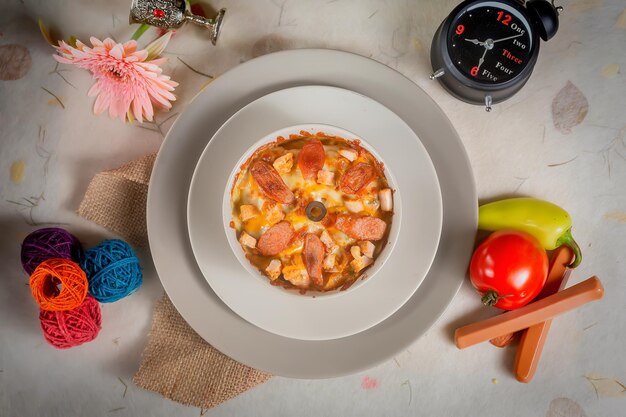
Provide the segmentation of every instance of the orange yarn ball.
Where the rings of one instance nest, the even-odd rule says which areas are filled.
[[[88,281],[85,273],[80,266],[71,260],[57,258],[41,262],[32,274],[30,278],[30,287],[33,296],[43,310],[50,311],[62,311],[74,309],[81,305],[87,295],[88,285]]]

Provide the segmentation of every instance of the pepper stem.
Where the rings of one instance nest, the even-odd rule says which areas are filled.
[[[493,306],[502,298],[509,297],[511,294],[500,296],[496,291],[492,290],[489,290],[483,294],[481,298],[481,302],[486,306]]]
[[[573,269],[577,267],[581,263],[582,259],[582,253],[580,247],[574,239],[571,233],[571,227],[557,240],[557,247],[564,245],[568,246],[573,252],[575,256],[574,261],[567,266]]]

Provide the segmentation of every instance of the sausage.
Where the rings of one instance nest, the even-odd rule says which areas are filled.
[[[599,279],[594,276],[573,286],[519,308],[490,318],[485,320],[457,328],[454,335],[456,347],[462,349],[505,334],[519,331],[553,318],[558,315],[574,309],[588,303],[602,298],[604,294],[604,289]]]
[[[309,276],[315,285],[322,286],[323,284],[322,269],[324,259],[325,251],[324,245],[318,236],[311,233],[307,233],[304,238],[303,254],[305,266]]]
[[[514,363],[514,373],[518,381],[528,383],[534,376],[550,326],[551,321],[546,321],[530,327],[520,332],[522,334]],[[545,284],[537,299],[556,293],[565,286],[572,270],[567,267],[572,264],[575,257],[573,251],[567,246],[562,246],[554,252],[551,262],[548,276]]]
[[[323,145],[319,140],[311,140],[303,146],[298,156],[298,165],[305,179],[316,180],[318,171],[322,170],[325,162],[325,157],[326,157]]]
[[[491,339],[490,342],[492,345],[501,348],[503,348],[509,345],[514,342],[517,336],[517,333],[510,333]]]
[[[339,183],[339,187],[340,191],[350,194],[356,194],[371,182],[376,175],[376,171],[372,165],[360,161],[348,169],[342,176]]]
[[[366,216],[350,216],[342,215],[337,217],[335,225],[338,229],[345,233],[350,237],[354,239],[376,241],[382,239],[385,233],[387,225],[384,221],[376,217]]]
[[[284,204],[290,204],[294,203],[296,199],[293,193],[284,182],[276,170],[267,162],[260,160],[255,162],[251,169],[251,174],[252,176],[259,186],[261,190],[268,198]]]
[[[276,255],[288,247],[294,235],[294,231],[290,223],[285,221],[282,221],[269,228],[259,239],[256,246],[260,253],[265,256],[272,256]]]

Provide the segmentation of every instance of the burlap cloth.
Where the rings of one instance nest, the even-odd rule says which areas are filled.
[[[134,377],[135,384],[142,388],[154,391],[169,399],[185,404],[207,409],[226,401],[269,379],[270,375],[241,364],[218,351],[198,336],[179,314],[165,293],[156,304],[153,315],[153,322],[147,346],[143,352],[140,367]],[[79,215],[103,226],[124,238],[135,245],[147,247],[146,205],[149,180],[156,154],[151,154],[131,162],[119,168],[97,174],[90,183],[78,210]]]

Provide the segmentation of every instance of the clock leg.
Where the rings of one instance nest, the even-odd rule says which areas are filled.
[[[442,76],[445,74],[445,70],[443,69],[439,69],[437,70],[431,74],[429,78],[432,80],[433,80]]]
[[[492,99],[491,95],[486,95],[485,98],[485,109],[488,113],[489,112],[492,110]]]

